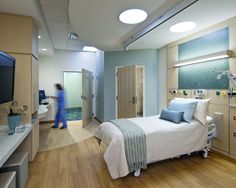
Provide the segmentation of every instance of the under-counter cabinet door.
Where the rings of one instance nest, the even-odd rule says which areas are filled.
[[[33,160],[38,151],[39,147],[39,123],[37,120],[37,123],[36,121],[34,125],[33,123],[32,130],[32,158]]]

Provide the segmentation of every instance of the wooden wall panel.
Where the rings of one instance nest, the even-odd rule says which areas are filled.
[[[224,93],[228,94],[227,93],[229,92],[226,90],[209,90],[209,98],[211,98],[211,99],[210,103],[222,105],[227,105],[229,104],[229,100],[228,95],[225,96]],[[217,97],[216,92],[220,92],[220,95],[218,96]]]
[[[177,89],[178,87],[178,69],[174,68],[170,68],[169,70],[168,68],[168,89]]]
[[[214,139],[212,144],[213,146],[213,147],[225,152],[229,152],[229,109],[228,105],[224,105],[212,104],[212,102],[209,106],[209,115],[212,117],[214,117],[214,113],[217,112],[219,112],[223,114],[223,118],[222,133],[222,140]]]
[[[183,98],[192,98],[192,90],[178,90],[178,97]]]
[[[16,58],[15,75],[15,83],[14,100],[16,100],[20,106],[26,105],[29,107],[28,112],[27,122],[31,122],[31,113],[32,109],[31,107],[32,95],[31,90],[32,92],[31,75],[31,69],[32,71],[31,63],[32,57],[31,55],[17,54],[9,54]]]
[[[236,97],[229,99],[229,97],[224,95],[225,92],[227,94],[228,90],[207,90],[207,94],[206,98],[208,97],[212,99],[209,106],[209,115],[213,117],[214,112],[219,112],[223,113],[222,141],[214,140],[213,144],[213,148],[215,148],[228,154],[236,156],[236,137],[233,136],[236,131],[236,120],[233,119],[236,114]],[[168,45],[168,79],[167,86],[168,90],[173,89],[178,89],[178,68],[173,68],[175,60],[178,60],[178,45],[188,41],[202,36],[229,26],[229,50],[233,50],[234,55],[236,55],[236,17],[230,19],[220,23],[189,36],[183,38]],[[229,70],[234,74],[236,74],[236,58],[229,58]],[[176,96],[175,94],[168,93],[168,102]],[[182,95],[180,90],[176,90],[178,91],[178,97],[187,97]],[[236,91],[236,86],[234,86],[230,82],[230,88],[233,87]],[[221,91],[219,96],[216,95],[216,91]],[[196,97],[193,92],[191,98]]]
[[[22,53],[31,54],[32,52],[32,25],[33,21],[32,18],[28,17],[14,15],[8,14],[0,13],[0,23],[1,27],[0,32],[0,49],[5,52],[9,52]]]
[[[168,63],[168,68],[173,68],[175,64],[178,60],[178,46],[175,46],[168,48],[168,55],[167,59]]]
[[[236,156],[236,107],[231,107],[230,110],[230,152],[231,154]]]

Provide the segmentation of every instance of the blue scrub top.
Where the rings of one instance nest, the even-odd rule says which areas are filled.
[[[58,108],[64,108],[65,106],[65,95],[63,90],[58,90]]]

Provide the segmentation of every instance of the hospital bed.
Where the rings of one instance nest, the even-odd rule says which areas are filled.
[[[190,154],[197,151],[202,151],[204,159],[205,159],[210,148],[210,143],[213,137],[212,131],[215,127],[212,124],[212,120],[209,124],[211,128],[208,127],[208,122],[204,125],[197,120],[193,119],[189,122],[182,122],[178,124],[165,120],[159,118],[159,114],[154,116],[145,117],[137,118],[133,118],[127,119],[133,123],[134,123],[144,131],[146,138],[146,150],[147,164],[153,163],[159,161],[180,156],[186,154]],[[102,141],[107,147],[104,153],[104,159],[106,163],[111,176],[114,179],[128,175],[130,173],[126,157],[126,150],[124,141],[124,137],[120,129],[115,125],[111,122],[103,122],[97,129],[94,136],[100,141]],[[140,168],[134,172],[134,176],[139,176],[140,172]]]

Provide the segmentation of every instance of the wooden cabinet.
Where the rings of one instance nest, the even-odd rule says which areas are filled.
[[[37,58],[38,58],[38,32],[36,27],[31,17],[22,16],[14,15],[10,14],[0,13],[0,23],[1,27],[0,32],[0,49],[5,52],[12,53],[18,53],[31,54]]]
[[[32,126],[32,150],[31,155],[32,153],[32,158],[33,160],[38,151],[39,147],[39,121],[36,121]]]
[[[235,157],[236,157],[236,106],[234,106],[230,108],[230,154]]]
[[[38,89],[39,85],[38,83],[39,79],[38,70],[38,31],[36,26],[34,23],[33,18],[24,16],[14,15],[10,14],[0,13],[0,23],[1,27],[0,32],[0,50],[5,52],[16,58],[15,74],[14,91],[14,100],[16,100],[20,106],[25,105],[29,107],[24,123],[31,123],[33,126],[31,136],[27,143],[31,146],[32,151],[29,155],[31,160],[33,159],[37,152],[39,147],[39,126],[37,114],[38,106]],[[3,124],[7,124],[6,117],[4,118],[0,116],[0,122],[3,122]],[[5,123],[2,121],[4,119]]]
[[[31,114],[35,113],[38,109],[38,62],[32,55],[11,53],[10,55],[16,58],[15,77],[15,83],[14,100],[18,101],[19,105],[27,105],[29,108],[28,113],[27,122],[31,123]]]

